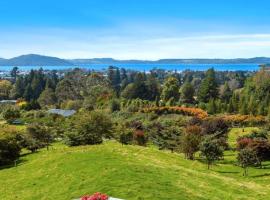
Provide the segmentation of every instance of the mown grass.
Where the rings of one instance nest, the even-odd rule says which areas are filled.
[[[183,200],[188,199],[199,199],[203,200],[216,199],[232,199],[265,200],[269,199],[270,193],[270,163],[265,163],[264,169],[258,169],[252,168],[249,172],[249,177],[242,177],[242,169],[235,165],[235,152],[226,152],[225,159],[219,162],[209,171],[203,162],[199,160],[191,161],[185,160],[181,154],[172,153],[151,148],[135,146],[123,146],[115,142],[110,141],[101,145],[70,148],[60,144],[53,145],[53,149],[48,151],[44,150],[40,152],[23,156],[22,161],[19,166],[0,170],[0,199],[9,200],[17,199],[32,200],[36,199],[43,200],[69,200],[80,197],[81,195],[98,191],[103,192],[115,197],[126,199],[150,199],[148,200],[158,199],[162,200],[169,199]]]

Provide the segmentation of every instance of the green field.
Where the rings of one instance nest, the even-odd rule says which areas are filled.
[[[23,156],[18,167],[5,168],[0,170],[0,199],[9,200],[17,199],[30,200],[69,200],[80,197],[81,195],[98,191],[103,192],[115,197],[126,199],[147,199],[151,200],[156,199],[180,199],[203,199],[207,200],[212,199],[247,199],[252,200],[269,199],[270,193],[270,163],[265,163],[264,169],[257,169],[253,168],[249,170],[249,177],[242,177],[242,169],[235,165],[235,152],[226,152],[225,159],[208,170],[205,164],[198,160],[193,161],[185,160],[181,154],[172,153],[151,148],[135,146],[123,146],[116,142],[110,141],[101,145],[70,148],[60,144],[55,144],[51,150],[43,150],[40,152]]]

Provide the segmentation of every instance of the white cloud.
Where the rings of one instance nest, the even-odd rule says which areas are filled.
[[[105,57],[112,57],[118,59],[149,59],[154,60],[164,58],[230,58],[243,57],[270,56],[270,34],[214,34],[204,33],[188,36],[179,34],[176,32],[169,34],[162,34],[155,29],[153,29],[155,32],[138,30],[137,35],[134,29],[130,30],[125,29],[116,31],[98,30],[66,30],[44,30],[25,32],[19,32],[15,31],[1,34],[0,41],[0,57],[11,57],[23,54],[34,53],[55,56],[63,58],[82,58]],[[163,29],[162,33],[166,32]]]

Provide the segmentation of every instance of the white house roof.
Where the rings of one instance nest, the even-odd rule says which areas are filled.
[[[56,114],[61,115],[65,117],[67,117],[71,116],[77,112],[74,110],[70,110],[56,109],[50,109],[48,112],[52,114]]]

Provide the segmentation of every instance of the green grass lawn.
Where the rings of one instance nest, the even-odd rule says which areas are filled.
[[[270,163],[266,163],[263,169],[257,169],[253,168],[249,170],[249,177],[242,177],[242,169],[235,165],[235,152],[226,152],[225,159],[214,166],[208,171],[206,165],[198,160],[193,161],[185,160],[182,155],[158,150],[152,147],[148,148],[136,146],[123,146],[115,142],[110,141],[102,145],[78,147],[70,148],[60,144],[54,145],[52,150],[47,151],[43,150],[40,152],[23,156],[22,161],[17,167],[7,168],[0,170],[0,199],[7,200],[19,199],[28,200],[69,200],[79,197],[84,194],[91,193],[98,191],[106,193],[111,196],[126,199],[147,199],[151,200],[158,199],[162,200],[171,199],[181,200],[184,199],[203,199],[207,200],[211,199],[244,199],[253,200],[269,199],[270,195]]]

